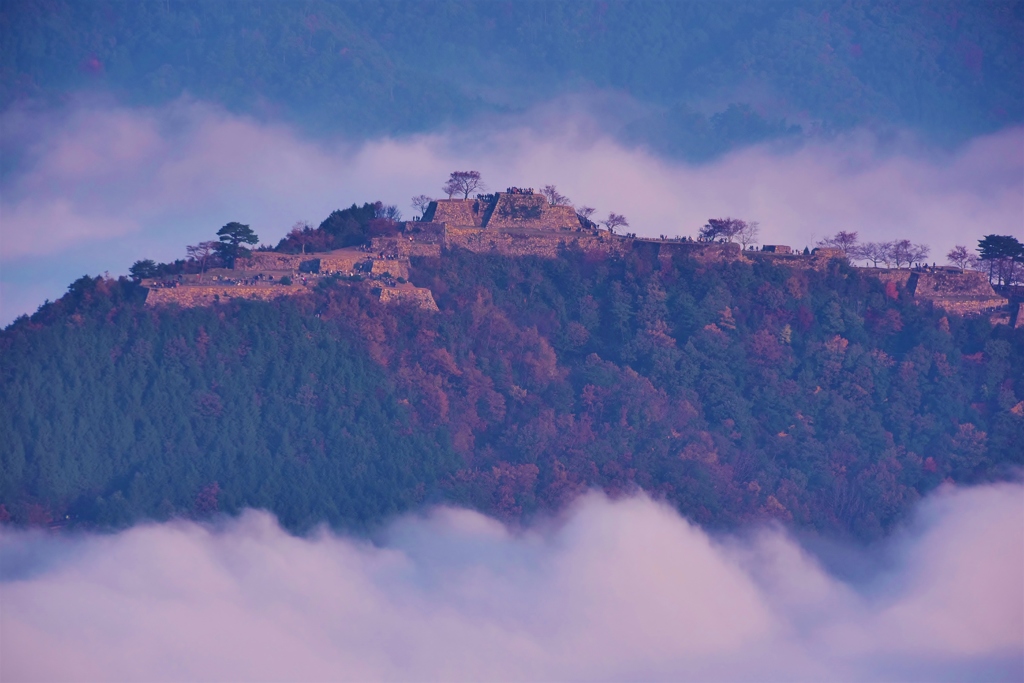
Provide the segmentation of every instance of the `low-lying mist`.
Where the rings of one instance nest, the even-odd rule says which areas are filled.
[[[491,189],[554,184],[577,204],[624,214],[638,235],[693,235],[709,217],[730,215],[762,223],[761,241],[802,247],[839,230],[858,230],[864,239],[906,238],[931,245],[935,262],[954,244],[972,245],[983,233],[1019,233],[1024,196],[1024,130],[1018,127],[976,139],[953,152],[926,149],[906,141],[885,141],[864,132],[796,146],[753,146],[704,165],[689,165],[662,157],[656,149],[623,146],[578,104],[537,107],[536,116],[479,123],[467,128],[405,138],[363,141],[305,139],[289,127],[240,116],[201,102],[182,100],[162,108],[132,108],[106,102],[81,100],[59,111],[13,108],[0,116],[5,163],[0,183],[0,265],[0,323],[35,309],[44,297],[57,298],[69,282],[85,273],[125,273],[133,260],[184,258],[184,245],[211,238],[221,225],[234,220],[250,224],[266,243],[276,243],[298,219],[318,223],[336,208],[378,199],[397,205],[412,219],[409,197],[423,193],[437,197],[450,170],[478,169]]]
[[[943,489],[922,503],[910,525],[874,549],[845,549],[869,570],[856,580],[842,579],[780,528],[762,528],[731,536],[713,536],[644,496],[612,500],[595,493],[582,498],[563,516],[516,530],[467,510],[443,508],[397,520],[372,542],[321,531],[306,538],[291,537],[266,513],[254,511],[208,526],[185,521],[140,526],[114,535],[54,535],[0,528],[0,678],[7,680],[765,680],[1021,680],[1024,669],[1024,485],[1004,484],[967,489]]]

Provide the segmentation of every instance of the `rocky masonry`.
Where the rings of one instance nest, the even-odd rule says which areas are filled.
[[[435,311],[439,310],[430,289],[410,286],[402,287],[381,287],[379,293],[379,300],[384,303],[399,303],[410,302],[425,310]]]
[[[915,298],[932,301],[935,305],[953,313],[964,314],[975,314],[1007,306],[1010,301],[996,294],[984,273],[942,268],[915,273],[907,287],[912,288]]]
[[[1007,306],[1009,301],[995,293],[984,273],[973,271],[961,271],[955,268],[931,268],[922,270],[898,269],[868,269],[884,282],[893,282],[906,288],[917,300],[928,301],[949,312],[964,315],[978,314]]]
[[[438,200],[430,204],[423,216],[423,221],[470,227],[483,227],[485,223],[485,213],[489,206],[479,199],[450,199],[448,200]]]
[[[520,229],[541,230],[579,230],[582,226],[573,206],[552,206],[542,194],[497,193],[493,195],[482,195],[477,199],[460,199],[438,200],[431,203],[424,214],[423,220],[428,222],[443,223],[450,227],[463,228],[485,228],[491,230]]]
[[[235,263],[240,282],[216,283],[186,280],[149,290],[147,305],[174,303],[184,306],[207,305],[226,298],[268,299],[304,292],[304,286],[273,284],[285,275],[315,280],[325,274],[358,275],[375,280],[381,302],[412,301],[426,310],[438,310],[430,290],[408,284],[411,257],[439,257],[447,250],[457,249],[516,257],[532,256],[556,259],[564,249],[601,252],[620,257],[632,251],[645,251],[665,262],[679,256],[710,262],[770,260],[797,269],[823,269],[835,258],[847,258],[842,249],[817,248],[808,256],[783,245],[769,245],[760,250],[744,250],[736,243],[625,237],[598,230],[580,220],[572,206],[553,206],[543,195],[514,190],[470,199],[435,200],[429,205],[422,220],[401,224],[401,234],[373,238],[369,246],[307,255],[257,252]],[[984,273],[943,267],[911,269],[863,269],[886,283],[894,283],[915,297],[952,313],[967,315],[997,312],[994,322],[1024,326],[1024,311],[1009,311],[1007,299],[996,294]]]
[[[149,306],[174,305],[184,307],[207,306],[232,299],[270,300],[283,296],[289,296],[301,293],[307,289],[300,285],[259,285],[255,286],[239,285],[193,285],[189,286],[148,288],[145,304]]]
[[[234,270],[248,273],[257,272],[291,272],[354,273],[357,265],[372,258],[372,254],[355,249],[342,249],[334,251],[314,254],[285,254],[274,252],[253,252],[249,257],[237,259]]]
[[[460,248],[479,253],[496,253],[508,256],[538,256],[550,258],[557,257],[560,249],[569,248],[576,248],[586,251],[594,250],[623,255],[628,249],[628,240],[614,238],[610,236],[595,236],[587,234],[517,231],[502,231],[483,229],[449,227],[446,231],[445,248]]]
[[[579,229],[582,225],[572,206],[551,206],[543,195],[519,195],[502,193],[498,195],[493,209],[485,226],[489,229],[502,229],[567,230]]]

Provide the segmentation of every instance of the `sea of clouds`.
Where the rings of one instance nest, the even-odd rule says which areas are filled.
[[[184,257],[184,245],[212,238],[219,227],[232,220],[250,224],[266,243],[276,243],[298,219],[317,224],[334,209],[377,199],[398,205],[411,218],[410,197],[420,194],[436,196],[451,169],[479,169],[491,189],[554,184],[577,204],[624,214],[638,235],[694,235],[709,217],[732,216],[761,222],[763,242],[803,247],[839,230],[857,230],[867,241],[905,237],[932,246],[932,260],[940,262],[953,244],[973,245],[983,233],[1021,234],[1024,214],[1024,128],[1016,127],[976,139],[954,150],[936,150],[899,136],[883,139],[861,132],[799,145],[747,147],[700,166],[664,158],[655,150],[623,145],[579,104],[550,103],[527,115],[428,134],[354,142],[341,139],[312,139],[283,124],[261,121],[186,98],[159,108],[130,107],[104,100],[81,99],[55,110],[19,104],[0,115],[0,148],[6,158],[0,180],[0,325],[62,294],[69,282],[83,274],[123,274],[136,259],[171,260]]]
[[[322,530],[307,537],[290,536],[267,513],[254,511],[207,525],[184,521],[142,525],[114,534],[56,534],[0,528],[0,679],[12,681],[459,680],[851,680],[1021,680],[1024,676],[1024,485],[1011,483],[964,489],[945,488],[922,502],[908,525],[877,546],[814,554],[781,528],[768,527],[733,535],[712,535],[682,518],[674,510],[642,496],[611,500],[595,492],[582,498],[562,516],[513,529],[471,511],[442,508],[398,519],[370,541]]]

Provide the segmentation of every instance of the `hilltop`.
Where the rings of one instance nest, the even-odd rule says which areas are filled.
[[[411,258],[441,256],[458,250],[515,257],[558,258],[569,250],[622,258],[639,251],[651,258],[669,262],[680,255],[704,262],[770,262],[796,269],[824,270],[835,257],[846,262],[847,256],[842,249],[821,246],[802,254],[785,245],[765,245],[758,249],[742,249],[740,244],[723,240],[694,240],[690,238],[643,238],[602,228],[567,204],[558,205],[535,191],[512,188],[505,192],[479,195],[475,198],[430,200],[419,220],[409,222],[377,221],[376,236],[367,235],[365,243],[334,249],[325,228],[289,235],[276,249],[257,251],[238,259],[232,268],[143,279],[149,305],[206,305],[233,298],[268,299],[301,294],[325,279],[349,282],[371,282],[374,295],[383,302],[411,301],[428,310],[438,310],[431,289],[410,283]],[[907,268],[862,268],[863,273],[900,287],[917,301],[929,303],[948,312],[964,315],[987,314],[993,323],[1024,326],[1019,303],[997,294],[984,273],[951,267],[906,264]],[[300,243],[302,253],[290,253]],[[307,245],[316,245],[306,254]]]
[[[614,494],[640,487],[704,524],[725,528],[749,520],[777,519],[804,528],[875,538],[899,522],[915,500],[944,481],[971,482],[1005,478],[1021,465],[1024,413],[1024,330],[956,310],[953,299],[985,309],[992,288],[973,276],[932,269],[855,269],[832,250],[809,255],[742,249],[730,243],[638,239],[596,230],[585,223],[505,227],[441,224],[443,200],[418,221],[381,225],[358,246],[296,241],[325,236],[298,230],[275,249],[238,256],[233,269],[206,271],[169,263],[143,281],[81,278],[62,299],[13,324],[0,334],[0,399],[8,408],[0,419],[0,515],[25,524],[122,525],[140,518],[197,517],[254,506],[269,509],[295,530],[326,521],[339,527],[370,527],[399,511],[433,501],[465,504],[509,520],[559,508],[592,486]],[[195,299],[165,305],[161,297],[188,291]]]

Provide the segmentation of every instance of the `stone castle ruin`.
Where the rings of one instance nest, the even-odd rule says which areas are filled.
[[[369,280],[373,285],[373,293],[383,302],[409,302],[428,310],[438,310],[430,289],[416,287],[409,283],[409,260],[394,253],[374,252],[363,249],[349,248],[309,255],[259,251],[236,261],[234,269],[216,269],[201,276],[191,275],[143,281],[148,290],[146,304],[152,306],[173,304],[185,307],[209,305],[232,299],[266,300],[305,293],[321,279],[334,276]]]
[[[965,271],[952,267],[935,267],[915,269],[870,269],[884,282],[892,282],[903,287],[917,300],[930,302],[937,307],[952,313],[963,315],[973,315],[992,312],[1005,308],[1009,305],[1009,300],[995,292],[985,273],[974,271]]]
[[[442,223],[453,227],[498,230],[510,230],[579,231],[585,227],[573,207],[564,205],[551,205],[545,196],[526,191],[496,193],[489,195],[479,195],[477,199],[458,199],[438,200],[431,202],[425,212],[422,220],[426,222]]]
[[[207,305],[230,298],[268,299],[302,293],[323,277],[343,276],[353,280],[370,280],[375,294],[382,302],[409,302],[428,310],[438,310],[430,290],[409,284],[411,258],[440,256],[453,249],[518,257],[529,256],[555,258],[565,249],[591,250],[619,257],[640,249],[668,262],[677,255],[692,257],[705,262],[769,260],[799,269],[822,269],[834,258],[846,259],[843,250],[820,246],[807,256],[785,245],[767,245],[758,250],[745,250],[733,242],[704,242],[685,239],[656,239],[617,235],[596,228],[589,220],[579,218],[573,206],[551,204],[545,196],[511,187],[507,192],[479,195],[474,199],[441,199],[430,202],[420,220],[403,223],[398,235],[372,238],[371,245],[306,255],[259,251],[237,261],[234,270],[207,274],[207,280],[190,275],[173,282],[151,283],[146,305],[174,303],[184,306]],[[1024,311],[1008,311],[1009,300],[996,294],[983,273],[949,268],[886,269],[864,269],[885,282],[894,282],[920,301],[926,301],[949,312],[964,315],[993,314],[992,322],[1024,325]]]

